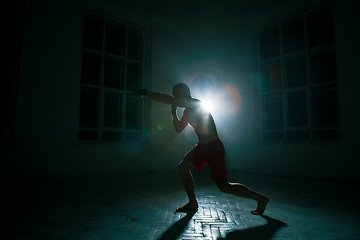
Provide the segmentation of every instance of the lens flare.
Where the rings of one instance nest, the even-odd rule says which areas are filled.
[[[160,131],[164,129],[165,129],[165,125],[161,124],[158,124],[157,128],[159,129],[157,130],[161,130]]]
[[[227,101],[227,102],[233,111],[240,110],[241,108],[241,99],[240,95],[236,89],[232,86],[228,84],[224,84],[225,94],[228,100]]]

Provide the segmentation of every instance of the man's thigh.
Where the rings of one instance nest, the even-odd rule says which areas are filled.
[[[227,172],[226,168],[225,159],[223,158],[219,158],[217,159],[211,159],[213,160],[209,161],[209,165],[211,172],[211,178],[217,183],[221,183],[228,182],[227,176]]]

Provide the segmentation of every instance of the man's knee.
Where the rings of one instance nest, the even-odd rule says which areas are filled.
[[[182,160],[179,164],[177,168],[180,173],[183,173],[188,172],[193,168],[192,163],[188,160],[184,160],[186,159]]]
[[[231,187],[229,183],[227,182],[223,183],[219,183],[217,184],[218,188],[221,192],[227,193],[231,193]]]

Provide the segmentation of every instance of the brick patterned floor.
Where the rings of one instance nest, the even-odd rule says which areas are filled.
[[[359,196],[349,196],[355,189],[359,189],[357,184],[334,183],[256,175],[243,174],[234,172],[230,173],[230,180],[242,183],[261,193],[268,195],[271,199],[264,216],[254,216],[249,212],[257,207],[254,201],[220,193],[208,177],[208,172],[204,172],[194,174],[199,208],[196,213],[173,213],[176,208],[186,203],[186,197],[182,189],[176,172],[132,174],[117,176],[105,176],[73,178],[54,178],[1,183],[3,192],[1,207],[2,215],[1,239],[57,240],[64,239],[106,239],[121,240],[132,239],[170,239],[206,239],[210,240],[221,239],[254,239],[258,240],[279,239],[287,240],[296,239],[329,239],[360,240],[360,211],[356,204],[359,200]]]

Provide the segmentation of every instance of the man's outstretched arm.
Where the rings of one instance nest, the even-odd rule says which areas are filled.
[[[167,104],[169,104],[173,106],[177,106],[173,104],[175,103],[175,98],[169,95],[161,93],[155,92],[148,92],[147,96],[150,98],[155,101],[161,102]]]
[[[171,110],[173,122],[174,127],[177,132],[182,132],[184,128],[188,125],[187,115],[186,110],[185,110],[181,119],[179,120],[177,116],[176,111],[177,107],[181,107],[194,106],[198,104],[197,100],[188,99],[190,100],[184,99],[182,98],[178,100],[178,99],[166,94],[159,93],[155,92],[149,92],[146,90],[135,90],[132,94],[138,97],[147,96],[151,98],[153,100],[167,104],[171,105],[172,112]]]
[[[187,108],[188,107],[192,108],[197,106],[199,103],[199,101],[189,98],[191,99],[183,98],[176,98],[172,96],[166,94],[144,90],[137,90],[132,93],[138,97],[147,96],[150,98],[155,101],[160,102],[174,106]]]

